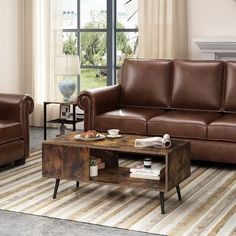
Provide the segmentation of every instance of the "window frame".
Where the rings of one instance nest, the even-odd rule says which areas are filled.
[[[107,34],[107,65],[81,65],[81,69],[107,69],[107,86],[116,84],[116,70],[122,66],[117,66],[116,61],[117,48],[116,45],[116,34],[120,32],[138,32],[138,28],[123,28],[125,29],[116,28],[117,18],[116,20],[117,10],[117,0],[107,0],[106,4],[107,6],[107,28],[101,29],[87,29],[81,28],[81,21],[80,17],[81,17],[80,11],[81,7],[81,0],[77,0],[77,28],[65,29],[63,27],[63,33],[75,33],[77,36],[77,54],[80,58],[80,45],[81,39],[80,37],[83,32],[87,33],[92,32],[102,32]],[[77,92],[80,93],[80,74],[77,77]]]

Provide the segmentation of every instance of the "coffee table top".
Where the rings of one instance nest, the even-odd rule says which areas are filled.
[[[140,138],[146,138],[149,136],[134,135],[126,134],[122,134],[122,138],[113,139],[107,138],[100,140],[92,141],[88,141],[76,140],[74,136],[82,132],[72,132],[65,135],[60,136],[55,138],[43,141],[43,144],[46,144],[67,146],[84,147],[94,149],[98,149],[123,152],[134,153],[165,156],[177,149],[178,149],[187,144],[191,142],[187,141],[179,140],[171,140],[173,145],[169,148],[165,148],[147,147],[143,148],[137,147],[134,146],[135,142],[135,139]]]

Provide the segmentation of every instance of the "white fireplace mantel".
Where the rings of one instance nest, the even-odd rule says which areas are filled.
[[[201,54],[201,59],[206,60],[236,60],[236,38],[232,39],[195,39],[194,41],[199,48],[200,48]]]

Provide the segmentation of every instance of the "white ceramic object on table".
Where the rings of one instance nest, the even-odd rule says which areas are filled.
[[[63,96],[64,101],[69,101],[74,92],[76,87],[76,83],[74,81],[67,79],[60,81],[58,85],[60,91]]]
[[[106,136],[102,134],[97,134],[97,136],[93,138],[84,138],[80,136],[80,134],[76,135],[74,137],[75,140],[89,141],[92,141],[101,140],[105,138]]]
[[[111,129],[107,130],[107,131],[110,137],[117,137],[119,134],[119,129]]]
[[[121,138],[122,136],[123,135],[119,134],[116,136],[112,136],[108,134],[108,135],[105,137],[114,139],[117,138]]]

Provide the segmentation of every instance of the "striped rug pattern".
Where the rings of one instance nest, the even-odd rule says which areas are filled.
[[[213,166],[210,168],[196,165],[192,167],[192,176],[181,184],[182,202],[178,202],[175,190],[171,191],[165,195],[166,200],[165,203],[166,215],[160,214],[159,194],[154,190],[150,190],[131,188],[125,188],[115,185],[105,185],[94,183],[82,183],[79,189],[75,189],[75,182],[69,181],[62,181],[59,187],[58,195],[56,200],[52,200],[52,196],[54,185],[54,179],[43,178],[41,175],[41,150],[31,154],[25,165],[0,172],[0,209],[12,211],[65,219],[122,228],[133,230],[170,235],[236,235],[236,167],[225,167]],[[120,165],[130,167],[138,163],[134,161],[121,160]]]

